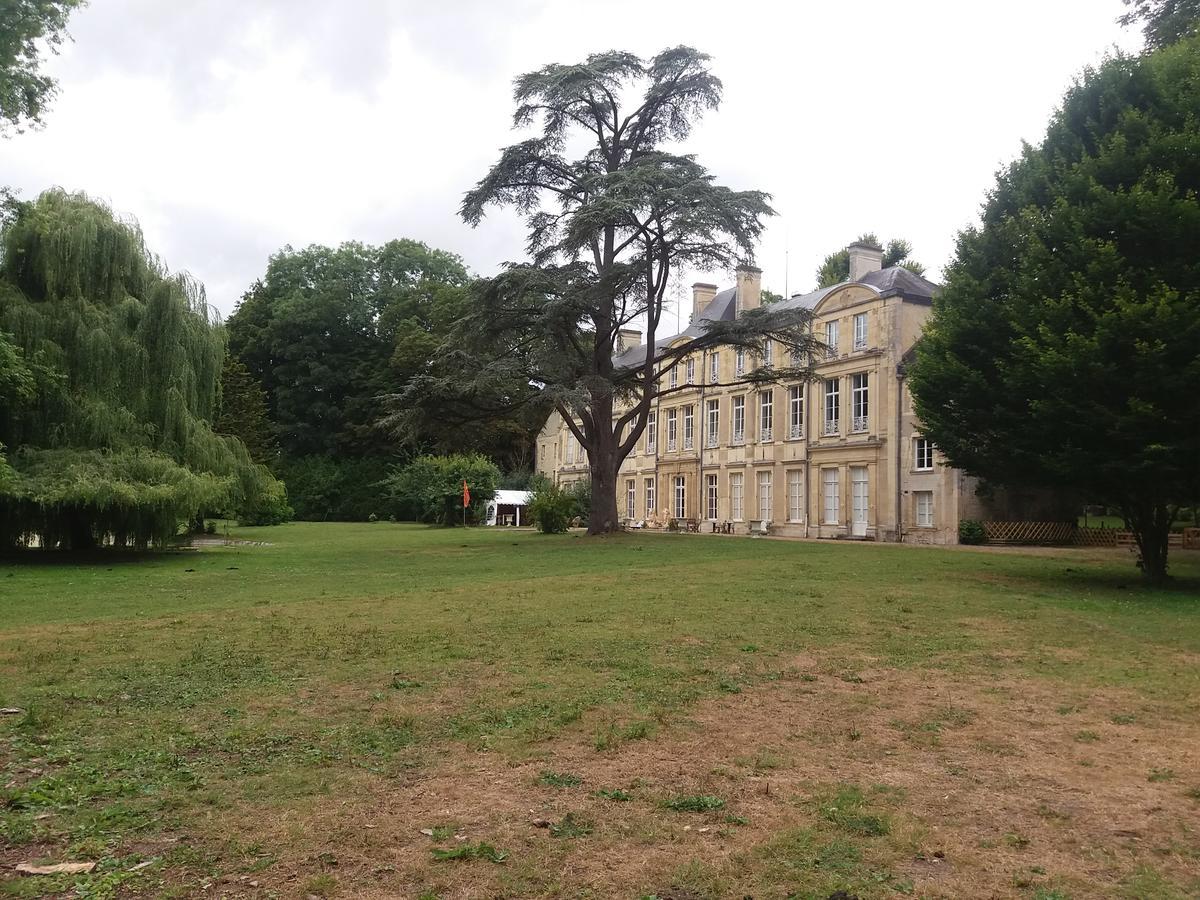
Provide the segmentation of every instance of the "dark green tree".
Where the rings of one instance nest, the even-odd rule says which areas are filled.
[[[71,13],[84,4],[84,0],[0,0],[0,136],[42,124],[42,115],[57,90],[56,81],[41,72],[41,51],[44,47],[54,54],[66,38],[66,23]]]
[[[1156,50],[1178,41],[1197,36],[1200,32],[1200,0],[1123,0],[1128,11],[1118,20],[1123,25],[1128,26],[1141,23],[1147,50]]]
[[[766,193],[723,188],[693,156],[670,153],[664,145],[688,138],[696,118],[719,104],[722,84],[708,69],[708,56],[680,46],[646,61],[622,51],[597,54],[578,64],[552,64],[516,79],[514,127],[534,127],[537,134],[504,149],[495,165],[465,197],[460,214],[476,226],[491,206],[512,207],[526,218],[530,259],[477,286],[471,307],[442,346],[431,372],[413,380],[397,399],[394,426],[424,428],[434,421],[484,421],[540,402],[558,410],[591,459],[592,507],[589,529],[593,534],[617,528],[616,470],[640,437],[654,398],[671,392],[656,377],[688,354],[725,342],[756,349],[767,336],[801,353],[810,346],[805,312],[755,310],[733,322],[712,323],[702,335],[682,346],[624,367],[612,358],[620,329],[643,322],[648,346],[658,339],[668,281],[683,268],[728,269],[750,257],[770,209]],[[802,373],[782,369],[751,376],[766,379]]]
[[[407,328],[408,320],[423,318],[444,291],[465,286],[470,278],[458,257],[411,240],[396,240],[377,248],[351,241],[336,248],[314,246],[301,250],[285,249],[271,258],[265,277],[250,289],[229,320],[230,350],[263,386],[282,452],[289,457],[316,455],[350,458],[393,453],[395,441],[375,426],[383,413],[378,396],[398,390],[402,375],[393,368],[397,330]]]
[[[858,242],[870,244],[883,250],[882,267],[887,268],[898,265],[908,269],[918,275],[924,275],[925,267],[911,258],[912,245],[905,239],[892,239],[885,247],[873,233],[869,232],[859,236]],[[818,289],[835,285],[848,280],[850,271],[849,251],[844,248],[827,255],[816,273]]]
[[[266,394],[261,385],[238,358],[230,354],[225,361],[221,376],[221,392],[219,410],[214,426],[215,433],[236,437],[245,445],[252,459],[258,464],[271,465],[278,454],[278,447],[267,412]]]
[[[146,249],[137,226],[117,220],[109,209],[84,196],[51,189],[33,203],[22,204],[0,235],[0,331],[11,335],[0,350],[4,403],[0,404],[0,436],[11,472],[0,495],[0,547],[38,541],[43,547],[87,548],[103,542],[138,547],[162,543],[203,510],[239,509],[281,489],[265,468],[255,465],[239,440],[215,435],[211,427],[218,396],[218,379],[225,352],[225,335],[200,286],[186,276],[169,274]]]
[[[1081,497],[1118,508],[1136,537],[1145,575],[1156,583],[1166,578],[1168,532],[1178,502],[1196,498],[1200,446],[1200,254],[1195,253],[1200,224],[1200,39],[1193,38],[1141,57],[1117,56],[1085,74],[1066,96],[1041,145],[1030,147],[1000,176],[984,207],[981,226],[962,233],[909,377],[923,427],[953,464],[1000,484],[1040,484],[1078,492]]]

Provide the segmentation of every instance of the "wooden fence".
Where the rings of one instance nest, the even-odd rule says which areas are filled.
[[[1120,529],[1078,527],[1071,523],[1055,522],[1000,522],[984,521],[983,525],[987,542],[992,544],[1060,545],[1111,547],[1135,547],[1136,543],[1132,532]],[[1168,548],[1200,549],[1200,528],[1185,528],[1183,532],[1171,532],[1168,537]]]

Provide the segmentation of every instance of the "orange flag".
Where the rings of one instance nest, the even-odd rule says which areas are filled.
[[[464,478],[462,487],[463,495],[463,503],[464,509],[470,505],[471,497],[469,489],[466,481]]]

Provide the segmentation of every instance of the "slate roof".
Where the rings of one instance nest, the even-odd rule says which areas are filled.
[[[703,332],[702,322],[732,320],[736,317],[736,286],[717,293],[706,307],[698,322],[693,323],[681,333],[657,339],[655,343],[656,351],[663,349],[681,338],[698,338]],[[614,363],[619,367],[635,367],[645,362],[647,346],[643,344],[637,347],[633,347],[614,357]]]
[[[863,284],[873,288],[883,297],[899,296],[906,300],[928,304],[940,289],[938,285],[900,266],[869,272],[856,282],[844,282],[806,294],[795,294],[775,304],[774,308],[782,309],[797,308],[813,309],[830,293],[851,283]],[[708,304],[698,323],[693,323],[681,333],[657,339],[655,343],[656,353],[682,338],[696,338],[703,333],[702,322],[732,320],[736,315],[736,286],[717,293]],[[614,363],[619,367],[634,367],[644,363],[647,349],[645,344],[629,349],[614,357]]]

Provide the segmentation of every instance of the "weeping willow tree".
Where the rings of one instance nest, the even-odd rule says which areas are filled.
[[[16,353],[8,368],[25,374],[17,388],[0,394],[0,438],[8,468],[0,467],[0,546],[28,545],[80,549],[106,544],[136,547],[159,545],[176,534],[180,525],[207,511],[236,510],[283,502],[282,487],[263,466],[254,465],[241,441],[213,433],[226,340],[223,327],[205,301],[202,287],[186,275],[172,274],[146,249],[140,229],[89,197],[55,189],[20,207],[0,234],[0,330]]]

